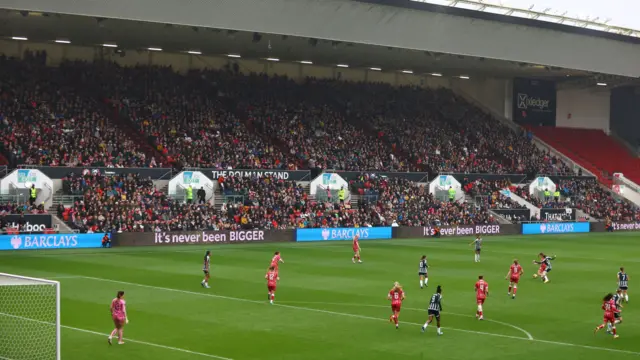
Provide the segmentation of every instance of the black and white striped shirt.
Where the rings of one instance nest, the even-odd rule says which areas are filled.
[[[421,258],[419,265],[419,273],[427,273],[428,265],[427,261],[426,259],[422,260]]]
[[[442,305],[441,303],[442,295],[437,293],[433,295],[432,294],[429,305],[428,310],[438,311],[438,312],[442,310]]]
[[[626,273],[622,272],[618,272],[618,286],[621,287],[628,287],[628,277]]]

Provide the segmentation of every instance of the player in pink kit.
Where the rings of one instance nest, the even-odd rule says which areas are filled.
[[[512,296],[512,299],[515,299],[517,290],[517,286],[520,277],[523,273],[523,269],[516,258],[513,262],[507,275],[505,279],[509,279],[508,296]],[[513,295],[510,294],[513,287]]]
[[[354,255],[352,259],[352,262],[355,263],[357,259],[358,263],[362,263],[360,255],[359,237],[360,236],[356,235],[353,238],[353,249]]]
[[[602,324],[595,328],[594,334],[600,330],[604,328],[609,324],[611,324],[611,331],[616,339],[618,337],[615,325],[615,314],[620,312],[620,310],[616,308],[616,304],[613,298],[615,296],[610,293],[604,297],[603,302],[602,308],[604,311],[604,316]]]
[[[270,304],[274,304],[275,295],[277,284],[277,282],[279,279],[278,273],[276,267],[272,266],[270,266],[266,275],[265,274],[265,279],[267,279],[268,294],[268,298],[270,302]]]
[[[276,251],[271,261],[270,267],[274,267],[276,271],[278,271],[280,262],[281,263],[284,263],[284,261],[281,256],[279,251]]]
[[[483,305],[489,293],[488,289],[489,287],[488,283],[484,280],[482,275],[480,275],[475,285],[476,297],[478,306],[476,316],[480,320],[484,320],[483,315]]]
[[[118,344],[124,344],[123,337],[123,331],[124,325],[129,323],[126,311],[126,304],[124,298],[124,291],[118,291],[116,298],[112,300],[110,308],[111,315],[116,329],[113,330],[108,338],[108,342],[111,346],[112,342],[112,339],[117,333],[118,337]]]

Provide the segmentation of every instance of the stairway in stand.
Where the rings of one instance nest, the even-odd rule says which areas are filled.
[[[613,173],[620,172],[633,182],[640,183],[640,159],[631,155],[627,149],[601,130],[545,127],[535,127],[531,129],[536,136],[596,175],[602,183],[608,186],[612,184],[611,178]]]

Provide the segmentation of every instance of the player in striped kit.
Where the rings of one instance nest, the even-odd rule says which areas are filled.
[[[616,325],[622,322],[622,318],[621,314],[622,308],[622,302],[624,298],[621,289],[618,289],[614,295],[613,296],[613,301],[616,307],[619,311],[614,313],[614,325]],[[612,334],[613,336],[612,328],[612,324],[608,322],[607,329],[607,333]]]
[[[422,328],[422,332],[425,332],[428,326],[433,320],[435,317],[437,328],[437,334],[442,335],[440,320],[440,313],[442,310],[442,302],[441,304],[442,296],[442,290],[440,285],[438,284],[436,292],[431,298],[429,303],[428,312],[428,319],[425,323]]]
[[[479,234],[478,234],[474,240],[468,245],[473,245],[474,247],[474,261],[476,262],[480,262],[480,256],[482,245],[482,239]]]
[[[427,260],[426,255],[423,255],[420,260],[419,265],[419,272],[420,286],[421,290],[424,287],[428,287],[428,264]]]
[[[620,270],[617,274],[618,285],[618,289],[621,290],[622,296],[624,297],[624,301],[627,302],[629,301],[627,290],[628,290],[628,283],[629,277],[624,270],[624,267],[620,267]]]
[[[540,261],[533,260],[533,264],[539,264],[540,268],[538,274],[534,274],[534,279],[539,275],[544,284],[549,282],[548,273],[552,270],[552,266],[551,261],[556,259],[555,255],[550,257],[541,252],[539,255],[540,257]]]
[[[210,252],[211,251],[207,250],[204,257],[203,262],[203,271],[205,276],[201,283],[202,287],[209,288],[210,288],[208,283],[210,276]]]

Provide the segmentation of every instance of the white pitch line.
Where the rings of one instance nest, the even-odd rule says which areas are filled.
[[[221,360],[233,360],[233,359],[189,350],[185,349],[179,348],[158,344],[137,340],[129,338],[123,338],[128,342],[140,344],[174,351],[179,352],[211,358]],[[17,319],[29,321],[41,324],[55,326],[55,323],[52,323],[40,320],[32,319],[24,317],[0,312],[0,315]],[[109,334],[106,334],[90,330],[73,327],[69,326],[61,325],[62,328],[68,329],[80,332],[96,335],[107,337]],[[0,359],[13,360],[6,358],[0,357]],[[75,278],[81,278],[80,276]]]
[[[447,328],[450,330],[506,338],[551,344],[555,345],[566,346],[588,349],[636,355],[640,355],[640,352],[626,350],[592,346],[553,341],[537,339],[530,340],[529,338],[500,334],[459,329]],[[224,299],[242,302],[261,304],[265,304],[264,301],[237,298],[220,295],[176,289],[148,285],[121,281],[101,278],[80,276],[79,278],[116,283],[147,288],[195,295],[207,297]],[[379,318],[360,315],[350,314],[310,308],[279,304],[275,306],[309,311],[362,319],[382,321],[387,321],[389,320]],[[422,324],[403,322],[407,324],[423,326]]]
[[[386,308],[389,306],[380,305],[366,304],[344,303],[320,302],[291,301],[282,301],[279,303],[292,304],[310,304],[327,305],[346,306],[363,307],[382,308]],[[516,326],[509,323],[499,321],[490,319],[486,319],[485,322],[491,322],[515,329],[525,334],[529,340],[534,340],[533,336],[527,331],[521,328]],[[453,313],[448,311],[444,314],[449,315],[465,317],[469,317],[473,318],[473,315],[465,314]],[[407,307],[403,306],[402,308],[408,310],[412,310],[422,312],[426,312],[426,310],[422,309]]]

